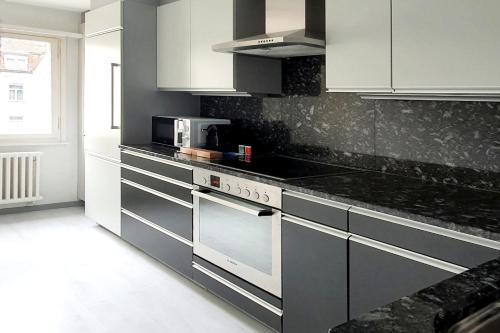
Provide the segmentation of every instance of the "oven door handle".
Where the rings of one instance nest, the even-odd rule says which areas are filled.
[[[270,216],[274,215],[274,211],[270,208],[264,208],[234,199],[224,197],[226,196],[219,195],[209,191],[203,191],[193,190],[191,195],[208,200],[214,202],[218,204],[256,216],[260,217],[265,216]]]

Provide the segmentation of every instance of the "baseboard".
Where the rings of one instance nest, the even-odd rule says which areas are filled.
[[[84,206],[84,201],[73,201],[71,202],[56,203],[52,204],[38,205],[19,207],[8,208],[0,209],[0,215],[3,215],[19,213],[29,212],[45,210],[65,208],[73,207],[77,207]]]

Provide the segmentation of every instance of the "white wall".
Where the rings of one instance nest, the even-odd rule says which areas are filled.
[[[78,129],[80,109],[79,104],[79,61],[80,57],[78,40],[68,39],[67,44],[66,85],[64,110],[65,118],[63,125],[66,132],[64,144],[59,145],[6,147],[0,145],[0,152],[27,151],[43,151],[41,175],[41,193],[45,200],[34,204],[45,204],[69,202],[78,200],[78,146],[79,138]],[[62,11],[9,3],[0,0],[0,23],[71,32],[79,32],[81,17],[80,13]]]
[[[3,0],[0,0],[0,23],[9,24],[55,30],[71,32],[79,32],[81,18],[81,14],[76,12],[63,11],[14,3],[10,3]]]

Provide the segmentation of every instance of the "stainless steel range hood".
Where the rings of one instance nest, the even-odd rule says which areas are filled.
[[[282,58],[325,54],[325,0],[266,0],[265,20],[266,24],[265,33],[219,44],[213,46],[213,50],[217,52],[246,54],[260,56],[276,58]]]

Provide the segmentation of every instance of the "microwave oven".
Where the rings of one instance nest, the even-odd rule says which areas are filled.
[[[153,116],[152,121],[152,143],[170,146],[174,147],[203,148],[207,146],[207,137],[210,132],[210,127],[221,125],[230,125],[232,121],[225,119],[206,118],[163,116]]]

